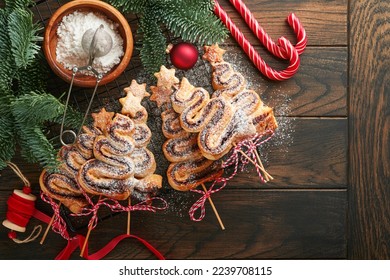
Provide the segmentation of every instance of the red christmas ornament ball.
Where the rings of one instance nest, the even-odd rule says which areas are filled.
[[[174,45],[170,51],[170,58],[173,65],[178,68],[183,70],[187,70],[193,67],[196,63],[198,59],[199,54],[197,49],[194,45],[190,43],[183,42],[175,45]]]

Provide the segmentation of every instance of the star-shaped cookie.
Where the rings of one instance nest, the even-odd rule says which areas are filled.
[[[134,80],[132,80],[131,85],[123,90],[127,93],[125,97],[119,99],[120,104],[121,102],[122,107],[121,114],[128,115],[134,118],[138,115],[147,118],[147,113],[145,108],[141,104],[143,98],[151,95],[146,91],[146,84],[139,84]]]
[[[172,89],[170,88],[161,87],[155,86],[151,86],[150,88],[152,92],[152,94],[150,98],[150,100],[156,102],[158,107],[160,107],[164,104],[169,103],[171,102],[170,98],[171,98]]]
[[[142,100],[142,98],[150,96],[150,95],[146,90],[146,83],[138,84],[136,80],[132,80],[132,81],[129,87],[124,88],[124,90],[127,94],[130,90],[132,92],[134,96],[140,97]]]
[[[104,133],[108,132],[107,131],[107,129],[113,118],[115,114],[114,112],[107,112],[105,108],[102,108],[100,112],[91,114],[94,121],[93,126],[97,128],[103,132]]]
[[[174,85],[178,83],[179,83],[179,79],[175,76],[175,69],[168,69],[163,65],[162,65],[159,72],[158,72],[154,74],[157,79],[157,87],[164,87],[169,89]]]
[[[206,46],[204,48],[204,53],[203,58],[211,63],[216,63],[224,61],[223,58],[223,56],[226,51],[227,50],[222,49],[217,45],[219,44],[214,44],[216,45]]]

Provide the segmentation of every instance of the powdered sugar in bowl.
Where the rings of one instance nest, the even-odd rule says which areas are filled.
[[[99,26],[103,24],[113,41],[112,48],[108,54],[95,60],[93,66],[104,75],[99,85],[103,85],[112,81],[120,75],[125,70],[129,63],[133,52],[133,36],[129,24],[122,14],[112,6],[102,1],[94,0],[80,0],[76,1],[72,1],[60,7],[53,15],[47,25],[45,31],[43,48],[47,61],[54,73],[69,83],[72,78],[72,67],[76,66],[78,67],[86,65],[88,61],[88,55],[83,49],[81,42],[82,37],[86,30]],[[96,78],[92,73],[83,72],[74,78],[74,85],[82,87],[94,87],[96,84]]]

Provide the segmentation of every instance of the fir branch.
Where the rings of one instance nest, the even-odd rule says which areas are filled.
[[[224,25],[213,13],[215,3],[214,0],[105,0],[124,12],[134,12],[138,14],[140,18],[139,31],[142,35],[138,41],[141,46],[141,62],[148,73],[152,74],[159,70],[160,66],[166,64],[166,56],[165,51],[166,47],[166,40],[161,30],[164,25],[177,37],[181,37],[185,41],[202,45],[220,43],[227,38],[228,32]]]
[[[15,99],[13,95],[9,94],[7,95],[0,95],[0,115],[6,115],[11,114],[11,104],[14,100]]]
[[[18,123],[18,134],[20,142],[19,142],[21,149],[21,154],[25,160],[31,163],[39,163],[44,168],[51,170],[56,169],[58,166],[57,151],[49,141],[39,126],[34,126],[26,125],[22,123]]]
[[[197,6],[198,4],[198,9],[199,11],[208,12],[212,12],[214,11],[215,1],[213,0],[188,0],[191,2],[196,2]]]
[[[149,0],[106,0],[106,2],[110,3],[110,4],[123,12],[127,12],[142,13],[144,12]]]
[[[34,4],[35,4],[33,0],[5,0],[5,9],[8,11],[12,11],[16,9],[25,9],[30,6]]]
[[[49,74],[47,66],[44,62],[45,61],[42,52],[38,52],[37,56],[26,68],[22,68],[16,73],[17,77],[15,77],[18,83],[17,88],[19,94],[30,93],[31,91],[38,92],[42,92],[46,89],[47,83],[47,78]]]
[[[175,36],[180,36],[184,41],[188,41],[193,43],[197,43],[201,45],[219,43],[226,39],[228,35],[227,31],[222,22],[212,13],[204,9],[199,9],[199,3],[192,1],[171,1],[161,1],[160,5],[164,4],[167,8],[161,10],[162,21]]]
[[[23,157],[30,162],[39,163],[44,167],[51,169],[57,167],[57,151],[47,138],[44,128],[47,121],[57,121],[62,116],[65,107],[56,97],[44,92],[47,76],[40,47],[37,43],[41,39],[36,33],[41,29],[32,21],[32,12],[26,7],[34,3],[29,0],[8,0],[4,9],[0,9],[0,56],[1,65],[0,70],[0,170],[6,166],[5,162],[11,160],[16,150],[16,145],[20,146]],[[69,109],[66,124],[77,126],[81,121],[81,114],[77,114],[75,110]]]
[[[161,31],[160,27],[153,13],[145,13],[140,19],[139,33],[142,34],[142,47],[140,50],[140,57],[143,65],[145,69],[148,73],[152,74],[158,71],[161,65],[164,65],[166,62],[166,39]]]
[[[8,15],[4,9],[0,11],[0,26],[3,26],[0,29],[0,59],[1,63],[0,72],[0,95],[7,93],[11,90],[12,80],[16,69],[12,55],[11,49],[12,49],[11,43],[8,34],[7,30],[8,20]]]
[[[67,110],[64,122],[64,126],[73,129],[79,129],[82,122],[83,116],[84,115],[75,109],[69,106],[67,109]],[[53,121],[50,121],[54,123],[61,124],[62,123],[63,115],[63,108],[62,111],[61,115],[58,116],[51,120]],[[64,108],[64,105],[61,106]]]
[[[0,115],[0,169],[2,169],[7,165],[6,162],[11,160],[14,155],[15,151],[15,147],[14,124],[14,120],[11,115]]]
[[[57,98],[50,94],[43,92],[31,92],[31,93],[23,95],[16,99],[12,103],[12,112],[14,117],[16,121],[20,123],[33,124],[37,124],[41,125],[45,122],[49,121],[50,122],[57,121],[63,114],[65,107]],[[73,124],[81,124],[81,114],[76,114],[74,110],[68,110],[69,116],[67,122]]]
[[[22,95],[14,100],[11,104],[11,108],[15,121],[15,125],[17,129],[22,156],[29,162],[34,163],[38,163],[43,167],[50,170],[54,169],[59,165],[56,156],[58,151],[54,148],[53,144],[48,140],[43,130],[44,125],[48,122],[61,122],[65,106],[55,97],[50,94],[43,92],[30,92],[32,93]],[[73,128],[80,126],[82,119],[81,113],[68,107],[65,125]]]
[[[38,41],[42,41],[42,37],[38,36],[37,33],[42,28],[38,25],[33,23],[33,19],[32,14],[30,11],[23,9],[16,9],[10,13],[8,19],[8,32],[12,47],[12,54],[15,61],[15,65],[19,68],[26,68],[30,64],[31,64],[41,47],[37,44]]]
[[[15,151],[15,141],[14,120],[12,115],[10,112],[10,105],[14,97],[10,95],[5,96],[0,96],[0,169],[4,168],[7,165],[6,162],[11,160],[14,155]]]

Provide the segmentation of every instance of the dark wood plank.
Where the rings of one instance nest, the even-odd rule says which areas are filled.
[[[347,188],[347,135],[348,131],[347,126],[347,119],[327,119],[323,118],[309,119],[300,118],[294,119],[286,118],[288,119],[280,119],[281,126],[275,135],[261,151],[262,160],[265,165],[267,170],[275,179],[262,186],[252,165],[248,165],[247,171],[239,173],[228,185],[244,188],[294,187],[301,188]]]
[[[351,44],[350,53],[350,97],[349,101],[350,127],[350,175],[349,216],[350,222],[349,257],[353,259],[390,259],[390,253],[390,152],[389,146],[390,140],[390,66],[389,62],[390,26],[389,22],[390,12],[390,1],[380,1],[358,0],[351,1],[350,16],[350,24],[351,28],[350,37]]]
[[[297,74],[292,78],[286,81],[280,82],[269,81],[251,62],[239,46],[226,46],[227,51],[224,58],[233,65],[236,71],[241,72],[247,79],[251,87],[259,93],[267,104],[275,108],[277,114],[281,115],[298,116],[347,116],[347,48],[343,47],[339,48],[326,48],[318,47],[314,48],[308,47],[301,56],[301,63]],[[285,63],[277,60],[266,52],[259,49],[259,52],[264,60],[273,68],[278,70],[285,69]],[[207,86],[208,80],[206,79],[201,86]],[[194,80],[189,76],[191,82]]]
[[[301,21],[307,33],[308,39],[308,44],[312,46],[331,46],[338,45],[347,46],[347,0],[317,0],[315,1],[309,0],[277,1],[269,0],[258,0],[256,1],[244,1],[266,32],[275,40],[282,36],[286,37],[292,42],[296,42],[295,36],[286,22],[287,16],[292,12],[296,14]],[[247,38],[254,44],[260,44],[257,40],[228,0],[220,0],[221,5]]]
[[[276,191],[224,190],[212,196],[227,229],[221,231],[210,207],[206,206],[206,218],[201,222],[191,222],[188,217],[187,209],[175,204],[175,199],[169,201],[174,206],[164,213],[132,212],[132,233],[148,241],[169,259],[238,259],[333,258],[346,258],[346,190],[314,191]],[[5,238],[0,238],[0,259],[52,259],[67,243],[51,231],[43,247],[36,242],[18,245]],[[111,218],[101,221],[91,234],[90,241],[90,252],[92,253],[103,247],[110,239],[125,232],[126,214],[122,213]],[[105,258],[110,259],[153,259],[156,258],[135,240],[125,240]],[[0,236],[6,236],[5,228],[0,228]],[[77,250],[71,257],[75,259],[79,258]],[[0,205],[4,205],[5,199],[1,195]],[[198,198],[194,196],[189,202],[193,202]],[[0,209],[0,215],[4,214],[4,209]]]

